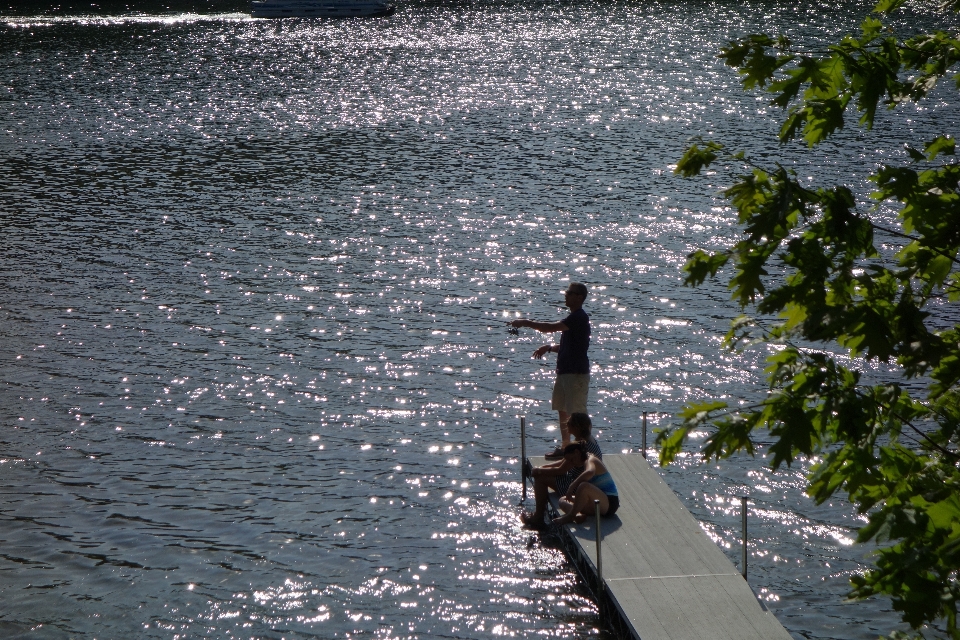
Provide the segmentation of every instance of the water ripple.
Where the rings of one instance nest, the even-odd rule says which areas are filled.
[[[606,451],[640,451],[640,412],[660,426],[685,402],[704,397],[752,398],[761,393],[759,357],[718,350],[734,309],[722,284],[684,290],[680,268],[691,249],[725,244],[735,216],[717,195],[727,177],[711,176],[706,186],[676,179],[669,171],[691,134],[720,135],[767,159],[777,122],[714,57],[726,39],[774,24],[799,41],[818,44],[860,20],[855,6],[708,3],[540,2],[435,4],[414,2],[382,21],[253,21],[241,13],[83,16],[7,15],[0,26],[0,136],[5,260],[0,263],[0,476],[0,630],[7,634],[131,637],[349,637],[611,637],[559,548],[518,528],[517,415],[527,415],[532,449],[546,448],[558,432],[547,402],[553,365],[530,360],[542,337],[506,332],[506,321],[520,316],[559,317],[565,281],[589,282],[594,327],[592,412]],[[843,605],[848,575],[862,569],[865,550],[850,543],[860,518],[841,503],[815,507],[801,494],[802,468],[771,474],[762,459],[707,466],[692,449],[663,475],[733,561],[739,559],[739,491],[752,494],[751,583],[796,637],[871,638],[897,620],[884,602]],[[844,147],[809,156],[788,145],[777,158],[815,183],[839,178],[865,194],[865,167],[884,158],[851,131]],[[916,115],[909,130],[877,124],[890,149],[923,133],[932,119],[957,116],[946,101]]]

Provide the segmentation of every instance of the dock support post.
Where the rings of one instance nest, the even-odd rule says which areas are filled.
[[[521,502],[525,502],[527,495],[527,487],[526,483],[527,479],[526,474],[526,458],[527,460],[525,442],[525,417],[521,415],[520,420],[521,442],[521,470],[522,492]]]
[[[742,537],[742,575],[745,580],[747,580],[748,559],[748,546],[747,548],[748,536],[747,520],[748,506],[747,504],[748,496],[740,496],[741,500]]]
[[[599,505],[599,500],[595,498],[594,502],[596,519],[596,543],[597,571],[598,593],[603,593],[602,563],[601,542],[601,517]]]
[[[643,414],[642,442],[642,455],[646,460],[647,454],[647,411],[644,411]]]

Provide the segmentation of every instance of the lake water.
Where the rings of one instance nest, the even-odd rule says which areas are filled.
[[[639,451],[643,410],[660,426],[687,401],[712,397],[755,399],[762,393],[760,354],[734,355],[719,348],[729,320],[737,314],[722,283],[684,289],[680,268],[691,249],[726,243],[734,215],[716,195],[729,174],[683,181],[669,172],[692,134],[718,137],[769,162],[781,157],[817,184],[840,180],[866,194],[865,173],[881,149],[922,140],[932,121],[957,115],[945,101],[911,112],[908,124],[857,133],[805,160],[775,144],[776,117],[714,58],[726,40],[767,27],[815,47],[862,19],[858,3],[676,2],[403,3],[389,20],[250,20],[241,2],[219,13],[103,14],[83,17],[9,12],[0,27],[0,247],[0,636],[34,638],[352,638],[612,637],[585,588],[550,537],[533,538],[519,527],[518,416],[526,416],[532,453],[544,452],[558,433],[549,405],[553,362],[529,358],[543,340],[528,329],[513,337],[504,322],[521,315],[560,320],[563,289],[571,279],[588,283],[593,327],[591,412],[605,452]],[[845,604],[848,577],[863,568],[869,548],[852,544],[857,515],[843,502],[816,507],[802,493],[803,465],[773,474],[762,457],[704,465],[694,448],[662,475],[733,561],[739,563],[739,493],[751,494],[750,584],[796,638],[868,639],[891,629],[899,619],[885,600]]]

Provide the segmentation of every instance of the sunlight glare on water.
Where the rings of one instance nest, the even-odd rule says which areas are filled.
[[[860,20],[856,6],[828,5],[531,2],[403,5],[390,20],[256,21],[242,13],[72,17],[6,16],[0,29],[5,260],[0,265],[2,400],[0,404],[0,636],[174,637],[612,637],[583,584],[552,539],[533,537],[519,527],[518,415],[527,416],[531,451],[541,454],[558,434],[549,403],[554,361],[529,358],[544,339],[527,329],[511,336],[505,322],[516,317],[562,319],[562,290],[570,280],[588,283],[593,327],[591,412],[605,452],[640,452],[640,412],[651,411],[651,427],[663,426],[685,402],[705,398],[756,399],[762,367],[758,354],[730,354],[719,347],[735,309],[722,283],[683,289],[681,267],[690,250],[727,243],[734,216],[717,194],[728,175],[684,182],[670,173],[691,135],[717,136],[770,160],[777,120],[714,57],[726,40],[772,24],[814,45]],[[873,638],[898,620],[885,602],[845,604],[847,581],[869,551],[851,543],[860,518],[841,502],[815,507],[802,494],[803,468],[771,473],[764,458],[705,465],[692,448],[662,474],[732,561],[739,559],[739,493],[751,493],[751,584],[795,637]],[[814,182],[841,179],[862,193],[870,149],[848,156],[831,150],[801,163],[792,147],[779,150]],[[954,116],[955,109],[942,103],[915,120]],[[880,125],[894,144],[915,134]]]

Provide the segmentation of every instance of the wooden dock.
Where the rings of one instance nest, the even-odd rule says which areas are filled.
[[[773,615],[762,606],[740,573],[702,529],[697,521],[642,455],[604,455],[604,462],[617,484],[621,505],[615,516],[601,519],[603,587],[601,609],[611,616],[619,613],[620,621],[611,620],[623,635],[641,640],[791,640],[791,636]],[[583,524],[563,526],[563,536],[570,555],[592,587],[597,589],[595,517]],[[534,465],[544,464],[543,458],[530,458]],[[558,496],[551,495],[554,507]]]

